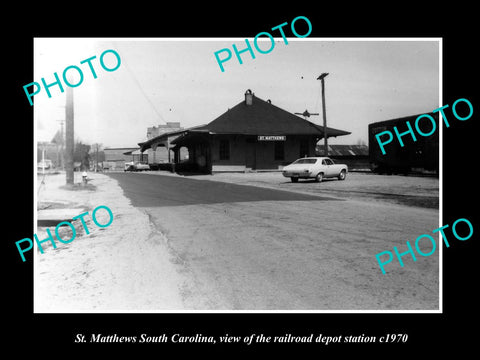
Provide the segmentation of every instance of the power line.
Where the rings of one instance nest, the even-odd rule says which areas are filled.
[[[317,94],[315,98],[316,99],[315,102],[314,111],[318,111],[318,105],[320,97],[321,91],[321,87],[322,86],[318,87],[318,91]]]
[[[132,72],[124,58],[122,58],[122,62],[138,87],[142,94],[148,102],[152,108],[158,116],[163,122],[167,123],[167,122],[156,108],[148,96],[145,92],[142,86],[139,82],[134,73]],[[118,49],[118,44],[114,42],[113,43]]]

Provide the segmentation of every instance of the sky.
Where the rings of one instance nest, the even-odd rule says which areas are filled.
[[[321,82],[315,79],[323,72],[330,73],[325,79],[325,96],[327,123],[329,127],[350,131],[351,135],[328,139],[330,144],[368,144],[368,123],[429,112],[440,106],[440,44],[438,39],[356,39],[288,38],[288,45],[281,37],[275,39],[273,50],[266,54],[258,53],[250,38],[255,58],[247,52],[241,54],[243,64],[239,63],[233,52],[232,43],[240,50],[245,48],[245,38],[188,39],[170,38],[166,39],[68,38],[36,38],[34,42],[34,81],[40,83],[43,77],[48,85],[55,81],[54,72],[62,79],[63,70],[71,65],[79,66],[83,74],[83,82],[74,89],[75,138],[87,144],[99,143],[106,147],[137,147],[138,143],[146,140],[147,127],[178,121],[184,128],[208,123],[243,100],[245,91],[250,88],[258,98],[271,100],[274,105],[293,113],[306,111],[321,114],[308,119],[315,123],[323,125],[321,91]],[[37,141],[51,141],[65,117],[65,94],[55,85],[50,87],[51,99],[43,88],[34,98],[34,118]],[[105,50],[114,50],[120,55],[121,63],[117,70],[109,72],[102,68],[98,59]],[[223,63],[225,71],[221,71],[213,53],[225,48],[231,49],[232,59]],[[111,52],[104,55],[105,65],[111,69],[116,65],[116,59]],[[88,65],[79,62],[95,56],[91,62],[98,78],[93,77]],[[265,50],[271,46],[269,38],[260,38],[259,47]],[[73,85],[80,80],[75,70],[68,70]],[[25,96],[26,106],[30,104]]]

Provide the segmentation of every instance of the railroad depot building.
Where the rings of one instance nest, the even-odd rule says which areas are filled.
[[[167,163],[171,162],[173,155],[170,151],[170,140],[174,138],[171,134],[170,136],[163,137],[161,141],[153,142],[149,149],[147,151],[148,158],[148,163],[151,164]],[[147,128],[147,141],[156,138],[158,139],[161,135],[169,133],[174,133],[183,130],[179,122],[168,122],[164,125],[160,125]],[[157,145],[161,142],[160,146]]]
[[[169,134],[164,134],[145,143],[139,143],[142,152],[153,146],[160,146],[166,137],[176,136],[170,142],[174,155],[175,167],[177,171],[182,170],[209,173],[228,171],[277,170],[301,157],[310,156],[315,156],[315,149],[318,141],[324,138],[323,126],[319,126],[274,105],[269,100],[265,101],[255,96],[251,91],[247,90],[244,100],[239,103],[209,123]],[[351,134],[349,132],[327,127],[327,137],[334,137]],[[184,148],[188,149],[188,160],[180,162],[180,151]]]

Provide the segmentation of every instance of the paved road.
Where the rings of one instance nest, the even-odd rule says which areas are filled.
[[[209,181],[190,179],[183,177],[161,176],[155,176],[146,174],[124,173],[110,173],[115,179],[119,180],[124,192],[131,200],[133,205],[137,207],[154,207],[177,206],[209,204],[277,200],[275,201],[328,200],[339,201],[339,199],[328,197],[318,197],[310,195],[278,190],[261,188],[257,187],[218,182],[213,184]]]
[[[438,251],[430,257],[417,257],[416,263],[405,255],[403,268],[396,262],[387,267],[387,275],[382,275],[374,255],[398,245],[399,250],[406,249],[405,240],[413,242],[420,234],[429,233],[438,226],[438,210],[313,195],[248,186],[170,176],[128,173],[112,173],[134,206],[146,212],[158,231],[166,235],[170,250],[190,281],[183,285],[183,299],[186,309],[213,310],[307,310],[438,309]]]

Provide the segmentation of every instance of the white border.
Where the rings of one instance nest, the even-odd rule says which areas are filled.
[[[67,314],[84,313],[153,313],[174,313],[178,314],[193,313],[217,314],[222,313],[236,313],[241,314],[250,313],[255,314],[259,313],[264,314],[276,313],[283,314],[312,314],[326,313],[343,314],[347,313],[360,314],[394,314],[443,313],[443,247],[439,233],[439,309],[431,310],[78,310],[74,312],[58,312]],[[287,41],[384,41],[438,41],[439,45],[439,108],[443,103],[443,37],[398,37],[393,38],[385,37],[362,38],[352,37],[317,37],[293,38],[287,37]],[[241,38],[243,37],[188,38],[91,38],[73,37],[77,40],[106,41],[112,42],[117,41],[143,42],[168,41],[242,41],[246,39],[253,40],[254,37]],[[439,120],[439,228],[443,223],[443,127],[440,122],[441,114]],[[34,120],[34,162],[33,166],[34,186],[34,233],[37,233],[37,193],[38,189],[37,176],[37,125]],[[34,267],[33,279],[35,283],[35,275],[38,269],[37,264],[38,258],[35,244],[33,248]],[[33,314],[55,313],[57,312],[35,312],[35,286],[33,282]],[[39,37],[33,39],[57,39],[57,37]],[[283,40],[283,37],[274,37],[275,40]],[[259,38],[260,41],[266,41],[270,38]],[[36,52],[34,40],[34,57]],[[33,109],[35,113],[35,104]]]

